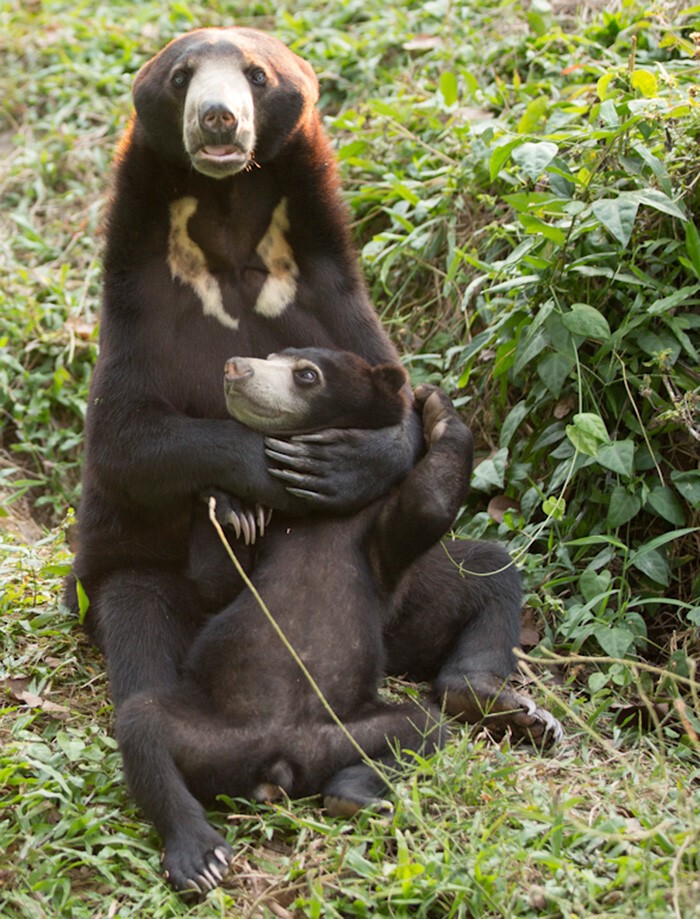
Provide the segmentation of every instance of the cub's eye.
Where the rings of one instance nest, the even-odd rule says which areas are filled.
[[[316,383],[319,377],[318,372],[308,367],[294,371],[294,377],[296,382],[301,385],[310,385]]]
[[[267,81],[267,76],[264,70],[260,68],[254,68],[249,74],[249,78],[252,83],[257,86],[264,86]]]
[[[189,73],[184,70],[176,70],[171,77],[171,85],[177,88],[182,88],[187,85],[189,78]]]

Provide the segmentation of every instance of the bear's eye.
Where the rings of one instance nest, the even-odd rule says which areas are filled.
[[[307,367],[294,371],[294,377],[297,383],[304,385],[310,385],[316,383],[319,377],[318,372],[310,368]]]
[[[181,69],[174,72],[171,77],[171,85],[178,89],[186,86],[189,80],[189,75],[187,71]]]
[[[267,76],[264,70],[260,68],[254,68],[249,74],[249,78],[252,83],[257,86],[264,86],[267,81]]]

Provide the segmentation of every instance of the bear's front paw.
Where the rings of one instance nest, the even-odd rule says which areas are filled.
[[[215,516],[220,525],[232,528],[237,539],[243,538],[246,545],[252,545],[263,536],[272,516],[272,510],[257,503],[253,509],[238,498],[217,490],[204,493],[202,498],[209,504],[213,498],[215,505]]]
[[[228,873],[233,855],[233,848],[213,828],[207,825],[201,832],[194,833],[171,840],[166,844],[163,859],[164,877],[174,889],[183,894],[190,893],[201,896],[218,885]]]

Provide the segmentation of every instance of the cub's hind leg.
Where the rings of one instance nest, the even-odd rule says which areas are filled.
[[[401,754],[412,751],[428,755],[443,745],[447,736],[447,729],[436,706],[410,702],[399,705],[386,705],[361,719],[346,723],[346,728],[367,756],[367,760],[352,762],[339,768],[323,786],[324,807],[333,816],[349,816],[361,809],[370,808],[383,811],[392,810],[386,796],[390,793],[389,775],[401,767]],[[338,750],[347,753],[349,742],[340,733],[336,742]],[[348,756],[337,758],[339,762]]]

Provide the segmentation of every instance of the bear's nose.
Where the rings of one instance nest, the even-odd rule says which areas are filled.
[[[236,116],[224,105],[220,103],[212,103],[203,105],[200,111],[200,120],[203,126],[210,131],[215,131],[230,130],[235,127],[237,120]]]

